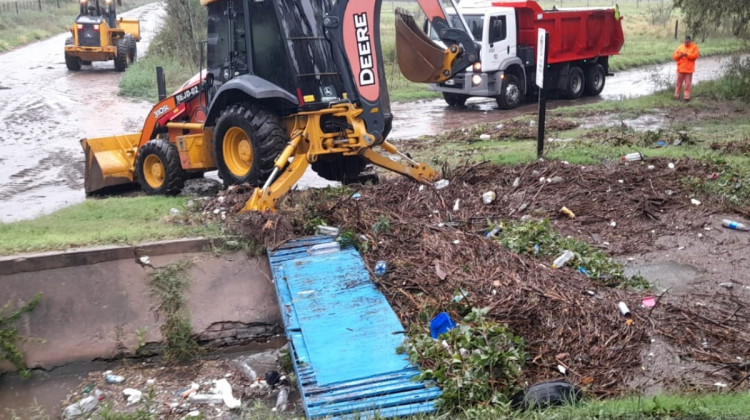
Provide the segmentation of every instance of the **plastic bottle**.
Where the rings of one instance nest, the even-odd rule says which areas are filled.
[[[568,250],[564,250],[562,254],[554,260],[553,265],[552,263],[552,268],[559,268],[563,266],[569,261],[574,258],[575,254],[572,251]]]
[[[485,234],[485,237],[495,237],[499,233],[503,230],[502,229],[499,225],[495,225],[492,229]]]
[[[274,411],[281,412],[285,411],[287,407],[288,395],[289,392],[288,387],[285,386],[280,388],[274,409]]]
[[[116,375],[111,373],[106,373],[105,378],[106,382],[110,384],[120,384],[126,381],[124,377],[120,375]]]
[[[495,201],[496,197],[496,195],[494,191],[486,191],[482,196],[482,200],[484,204],[488,205]]]
[[[320,235],[324,235],[328,236],[335,237],[339,235],[339,229],[336,227],[322,225],[318,225],[320,226],[317,226],[317,234]]]
[[[77,402],[66,407],[63,413],[63,418],[67,420],[68,419],[72,419],[80,416],[86,413],[93,411],[96,407],[98,403],[101,398],[102,393],[97,388],[92,395],[88,396],[82,399]]]
[[[621,158],[622,161],[638,161],[643,160],[643,155],[639,152],[634,152],[626,155]]]
[[[308,254],[313,255],[319,255],[331,253],[340,251],[340,244],[335,241],[316,245],[312,247],[308,250]]]
[[[750,231],[750,228],[749,228],[742,223],[733,221],[726,219],[722,220],[722,225],[730,229],[744,231]]]
[[[376,263],[375,268],[374,270],[376,275],[381,276],[385,275],[387,271],[387,263],[381,260]]]

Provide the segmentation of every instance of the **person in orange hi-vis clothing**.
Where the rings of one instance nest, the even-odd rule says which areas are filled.
[[[677,63],[677,79],[674,97],[675,100],[679,100],[681,89],[684,83],[684,99],[686,102],[690,101],[692,78],[695,68],[695,62],[699,56],[699,50],[697,45],[693,43],[690,36],[686,36],[683,44],[679,45],[673,54],[673,58]]]

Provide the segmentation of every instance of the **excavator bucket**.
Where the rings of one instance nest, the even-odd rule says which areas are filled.
[[[403,75],[410,81],[420,83],[439,83],[448,79],[451,75],[450,63],[454,55],[449,49],[442,49],[431,40],[419,27],[410,13],[401,9],[396,9],[395,17],[396,25],[396,51],[398,64]]]
[[[108,187],[134,183],[134,166],[137,149],[141,133],[131,134],[80,140],[86,156],[85,169],[85,190],[87,194],[93,193]]]

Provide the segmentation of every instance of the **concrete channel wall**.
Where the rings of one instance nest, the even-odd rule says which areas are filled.
[[[209,345],[221,346],[266,340],[282,331],[279,310],[266,258],[250,258],[243,252],[215,255],[209,252],[210,244],[205,238],[143,244],[136,246],[112,246],[6,257],[0,257],[0,307],[8,302],[28,301],[37,293],[42,293],[42,299],[37,308],[16,323],[24,340],[19,346],[24,353],[29,367],[47,369],[67,363],[132,355],[145,343],[159,343],[162,338],[159,330],[161,322],[154,310],[159,300],[151,294],[147,278],[154,268],[137,263],[138,256],[148,256],[153,267],[158,268],[186,259],[194,263],[188,271],[192,279],[186,297],[194,332],[199,340]],[[1,370],[11,370],[11,365],[0,365]]]

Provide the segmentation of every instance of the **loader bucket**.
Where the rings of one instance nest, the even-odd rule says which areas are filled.
[[[97,192],[105,188],[120,185],[134,183],[134,166],[137,149],[141,133],[131,134],[80,140],[86,156],[85,175],[85,190],[87,194]]]
[[[396,48],[397,60],[401,71],[405,78],[413,82],[422,83],[438,83],[447,79],[450,74],[450,67],[448,51],[435,44],[417,25],[412,15],[408,12],[400,9],[396,9]]]

